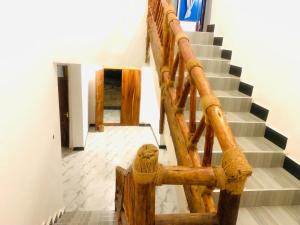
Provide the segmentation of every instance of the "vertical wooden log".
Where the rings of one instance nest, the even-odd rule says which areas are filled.
[[[159,127],[159,133],[162,134],[163,134],[164,130],[165,114],[165,108],[164,104],[163,89],[161,92],[160,110],[160,114]]]
[[[205,117],[203,116],[194,134],[191,138],[191,144],[197,144],[200,139],[201,136],[205,127]]]
[[[96,83],[95,81],[96,86],[95,91],[96,89],[96,109],[95,116],[96,130],[102,132],[104,131],[103,119],[104,115],[104,70],[100,70],[96,72]]]
[[[134,197],[135,195],[134,204],[134,225],[155,225],[155,185],[151,179],[153,175],[158,169],[159,164],[158,163],[158,149],[154,145],[148,144],[150,145],[143,145],[138,151],[135,159],[133,165],[133,179],[135,188]]]
[[[220,224],[221,225],[235,225],[237,220],[239,207],[240,199],[240,195],[234,195],[228,192],[226,191],[228,190],[221,190],[220,193],[219,201],[218,206],[218,211],[217,213],[219,218]]]
[[[183,59],[181,54],[180,53],[179,60],[179,70],[178,81],[176,91],[176,103],[179,100],[182,94],[184,82],[184,74],[185,70],[184,63],[184,59]]]
[[[191,135],[195,132],[196,128],[196,102],[197,98],[196,93],[196,89],[195,84],[194,86],[192,82],[191,84],[190,91],[190,112],[189,129],[190,136]]]
[[[170,72],[170,80],[172,83],[173,84],[174,84],[176,75],[179,62],[179,53],[177,53],[173,64],[172,67],[171,71]]]
[[[187,81],[184,86],[183,93],[181,97],[178,101],[177,108],[183,110],[183,109],[185,106],[189,92],[190,92],[190,83],[191,82]]]
[[[204,154],[203,159],[202,166],[210,166],[211,164],[212,156],[212,152],[214,140],[214,131],[211,125],[207,125],[206,128],[205,143],[204,150]]]
[[[173,67],[174,57],[174,53],[175,41],[175,37],[169,27],[169,26],[168,24],[168,29],[170,30],[169,34],[170,38],[169,36],[170,42],[169,58],[169,67],[171,68]]]

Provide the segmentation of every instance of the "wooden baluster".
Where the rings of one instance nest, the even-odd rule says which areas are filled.
[[[211,166],[212,154],[213,145],[214,141],[214,131],[210,124],[209,124],[207,125],[206,126],[205,144],[204,150],[204,154],[203,157],[202,166],[209,167],[207,166]]]
[[[157,25],[158,23],[159,13],[160,5],[160,1],[156,1],[156,5],[154,13],[155,13],[154,20],[156,23]]]
[[[191,82],[190,95],[190,113],[189,126],[189,130],[190,136],[195,132],[196,128],[196,103],[197,99],[196,92],[196,88],[194,84],[192,83]]]
[[[159,133],[162,134],[163,134],[164,130],[165,114],[165,108],[164,104],[163,89],[161,92],[160,108],[160,113],[159,128]]]
[[[240,201],[240,195],[234,195],[228,192],[226,191],[228,190],[221,190],[218,204],[218,209],[217,213],[219,218],[220,224],[221,225],[236,225],[236,221],[237,221],[239,207]]]
[[[184,61],[180,53],[179,60],[179,72],[177,85],[176,92],[176,103],[179,100],[182,94],[184,82],[184,74],[185,70]]]
[[[194,134],[191,138],[191,144],[195,144],[194,145],[198,143],[201,136],[205,127],[205,117],[203,116],[197,128],[196,129],[195,133]]]
[[[170,40],[169,44],[170,42],[169,59],[169,68],[172,68],[173,67],[174,59],[174,54],[175,42],[175,38],[172,32],[169,27],[168,25],[169,33]]]
[[[179,53],[177,53],[173,64],[172,67],[171,71],[170,72],[170,80],[172,83],[173,84],[174,84],[176,75],[179,62]]]
[[[143,145],[138,151],[132,167],[133,167],[133,178],[135,190],[134,195],[134,225],[155,225],[155,184],[151,182],[146,181],[145,178],[146,176],[154,173],[158,170],[158,149],[154,145],[148,144],[150,145]],[[143,174],[142,176],[139,174]]]
[[[182,95],[179,100],[177,105],[177,109],[182,110],[184,109],[188,96],[188,95],[190,91],[190,82],[188,81],[186,81],[184,87]]]

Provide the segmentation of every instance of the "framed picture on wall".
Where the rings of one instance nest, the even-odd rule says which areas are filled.
[[[204,8],[203,6],[204,0],[179,0],[179,5],[178,12],[179,20],[184,21],[194,22],[198,22],[201,20]]]

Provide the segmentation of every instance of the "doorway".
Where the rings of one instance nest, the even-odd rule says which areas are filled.
[[[117,69],[106,68],[96,72],[96,119],[95,117],[96,125],[96,129],[99,131],[103,131],[105,125],[125,125],[123,126],[138,125],[139,123],[140,104],[141,86],[141,71],[138,69],[131,69],[127,68]]]
[[[122,82],[122,70],[120,69],[104,69],[104,124],[120,124],[121,106],[121,102]]]
[[[69,147],[69,109],[68,80],[68,67],[65,65],[59,65],[57,66],[58,74],[57,72],[58,84],[58,92],[59,102],[60,120],[61,140],[61,146],[67,148]]]

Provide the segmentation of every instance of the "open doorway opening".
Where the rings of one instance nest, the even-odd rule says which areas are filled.
[[[121,105],[122,91],[122,69],[104,69],[104,124],[120,124]]]
[[[65,65],[57,65],[57,69],[58,89],[59,102],[60,120],[61,140],[61,144],[62,148],[69,148],[69,133],[70,135],[69,128],[69,96],[68,91],[69,93],[68,80],[68,67]]]

